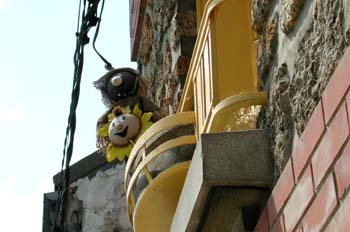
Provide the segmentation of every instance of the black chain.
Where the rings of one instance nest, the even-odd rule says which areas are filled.
[[[76,111],[79,99],[81,78],[83,70],[84,58],[84,46],[89,43],[88,31],[97,24],[99,29],[100,19],[103,11],[104,0],[103,1],[101,9],[100,18],[97,17],[98,3],[99,5],[100,0],[84,0],[80,0],[79,7],[77,28],[76,37],[76,47],[74,55],[74,66],[73,85],[72,89],[70,110],[64,143],[63,156],[61,167],[60,180],[58,188],[58,197],[55,209],[54,220],[51,228],[51,232],[64,232],[65,209],[68,191],[69,191],[70,163],[73,151],[73,145],[76,126]],[[98,29],[96,29],[94,39],[94,44],[97,37]],[[102,59],[106,61],[96,50],[94,45],[95,50]],[[107,60],[106,65],[110,64]]]

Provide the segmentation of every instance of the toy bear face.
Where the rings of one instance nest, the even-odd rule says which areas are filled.
[[[108,132],[110,141],[116,146],[125,146],[129,144],[130,144],[130,140],[134,140],[136,138],[140,131],[141,127],[141,123],[139,119],[135,115],[131,114],[122,114],[113,119],[109,126]]]
[[[129,72],[121,72],[112,76],[109,80],[106,87],[106,90],[109,98],[114,101],[117,101],[128,96],[131,96],[136,94],[137,88],[138,86],[136,77],[133,73]]]
[[[98,80],[94,82],[94,86],[101,91],[103,103],[109,108],[119,105],[125,106],[130,103],[123,104],[125,103],[124,99],[128,99],[130,97],[145,97],[147,94],[148,86],[147,79],[140,77],[137,71],[131,68],[117,68],[119,69],[114,69],[108,72]]]

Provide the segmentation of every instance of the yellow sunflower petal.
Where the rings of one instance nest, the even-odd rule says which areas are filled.
[[[149,121],[145,123],[144,124],[144,125],[142,129],[145,131],[146,130],[151,127],[154,123],[150,121]]]
[[[109,115],[108,113],[108,122],[110,122],[116,117],[114,113],[110,113]]]
[[[132,146],[130,145],[122,147],[117,147],[110,143],[107,148],[107,155],[106,153],[107,161],[110,162],[111,162],[117,158],[121,161],[125,159],[125,157],[127,157],[129,156],[132,149]]]
[[[153,122],[149,121],[147,122],[142,124],[142,127],[138,136],[137,137],[138,140],[144,132],[150,127],[153,125]]]
[[[143,117],[142,116],[142,111],[140,109],[138,104],[136,104],[133,109],[132,114],[133,114],[139,118]]]
[[[132,112],[130,108],[130,106],[127,106],[124,111],[126,112],[124,113],[129,113],[130,114]]]
[[[104,124],[101,128],[98,129],[97,134],[99,136],[103,137],[107,137],[108,135],[108,133],[109,123]]]
[[[107,147],[106,157],[108,162],[111,162],[117,158],[121,161],[123,160],[130,155],[132,149],[132,145],[130,145],[122,147],[117,147],[110,143]],[[153,122],[149,121],[153,114],[152,112],[148,112],[143,114],[141,110],[137,103],[134,107],[132,113],[133,114],[141,119],[142,126],[139,135],[138,135],[136,140],[150,127],[153,125]],[[114,114],[110,114],[109,116],[108,114],[109,123],[106,123],[103,127],[98,130],[98,135],[103,136],[106,134],[107,137],[108,135],[108,129],[110,122],[111,121],[115,118]],[[131,112],[130,107],[128,106],[125,111],[127,112]]]
[[[146,112],[148,113],[144,113],[141,118],[141,122],[144,123],[148,122],[152,116],[154,114],[151,112]]]

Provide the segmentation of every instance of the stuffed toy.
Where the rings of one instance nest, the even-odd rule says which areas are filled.
[[[97,146],[102,153],[106,155],[107,160],[110,162],[116,158],[122,160],[129,156],[133,144],[146,129],[154,122],[158,120],[163,116],[160,110],[146,97],[148,88],[147,81],[139,76],[136,70],[129,68],[114,69],[108,72],[98,80],[94,82],[94,86],[101,91],[102,96],[102,100],[108,109],[98,120],[97,125]]]
[[[131,111],[129,107],[123,108],[116,106],[108,116],[108,122],[102,125],[97,131],[97,145],[100,150],[106,154],[107,161],[110,162],[117,158],[121,161],[128,157],[131,151],[133,146],[139,137],[154,123],[150,121],[153,114],[152,112],[145,113],[141,111],[137,104]]]
[[[136,70],[129,68],[120,68],[118,69],[113,69],[107,73],[98,80],[94,82],[94,86],[101,91],[102,96],[102,100],[106,107],[110,108],[114,106],[122,104],[124,100],[131,96],[145,97],[147,93],[147,89],[148,87],[147,83],[145,79],[140,77],[139,76]]]

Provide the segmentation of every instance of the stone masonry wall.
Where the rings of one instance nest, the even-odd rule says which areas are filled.
[[[160,107],[165,115],[167,115],[175,113],[178,105],[191,57],[196,37],[196,9],[195,0],[178,0],[160,1],[148,0],[144,20],[142,27],[143,28],[140,43],[140,47],[137,60],[139,69],[142,75],[148,79],[151,89],[149,93],[150,99]]]
[[[271,143],[271,149],[275,157],[276,169],[276,176],[278,176],[285,165],[292,152],[293,140],[297,139],[303,132],[318,102],[323,91],[335,69],[346,48],[350,43],[350,2],[346,0],[253,0],[252,15],[252,27],[259,35],[257,42],[257,64],[259,83],[259,90],[269,91],[269,105],[262,110],[259,118],[258,127],[268,129]]]

